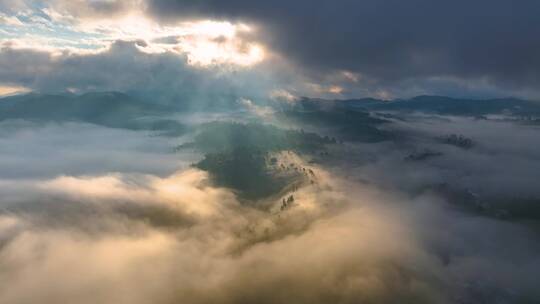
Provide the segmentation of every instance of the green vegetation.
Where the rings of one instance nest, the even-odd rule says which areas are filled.
[[[191,147],[206,153],[204,159],[194,166],[211,173],[217,185],[227,187],[238,191],[241,198],[254,200],[266,197],[278,193],[294,179],[300,176],[295,170],[293,174],[276,174],[272,167],[277,163],[276,159],[269,156],[269,152],[288,150],[294,150],[304,152],[314,152],[319,149],[323,149],[325,145],[335,143],[335,139],[320,136],[316,134],[301,131],[285,130],[269,125],[251,123],[247,124],[228,122],[212,122],[201,127],[193,143],[179,147],[184,148]]]
[[[48,94],[30,94],[8,97],[1,100],[0,105],[0,121],[10,119],[21,119],[47,122],[51,121],[58,122],[82,122],[95,124],[113,128],[119,128],[137,130],[146,130],[157,131],[164,135],[176,135],[185,132],[185,126],[174,120],[159,118],[155,118],[170,113],[169,109],[164,106],[145,102],[125,94],[114,92],[105,92],[101,93],[89,93],[81,95],[60,94],[56,95]]]
[[[255,200],[272,195],[280,191],[292,180],[292,176],[285,176],[277,175],[268,167],[267,158],[267,154],[246,148],[239,148],[232,151],[226,152],[206,154],[204,159],[195,165],[195,166],[212,174],[216,183],[221,186],[230,188],[239,191],[240,196],[245,199]]]
[[[390,121],[374,117],[367,112],[348,109],[336,108],[338,109],[330,109],[310,111],[287,111],[282,114],[284,118],[299,124],[308,124],[319,128],[328,129],[335,133],[339,134],[340,139],[345,140],[368,142],[379,142],[393,139],[393,135],[391,132],[382,130],[377,127]]]
[[[310,133],[302,131],[281,129],[271,125],[258,124],[254,123],[245,124],[232,122],[212,122],[201,126],[199,132],[195,137],[193,142],[179,147],[184,148],[191,147],[206,153],[218,153],[229,152],[244,148],[263,153],[273,151],[290,150],[294,150],[306,152],[312,152],[324,148],[324,145],[336,143],[335,139],[327,137],[322,137],[314,133]]]

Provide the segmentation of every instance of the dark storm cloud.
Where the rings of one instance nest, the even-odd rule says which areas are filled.
[[[502,0],[483,1],[377,0],[356,1],[352,0],[330,1],[254,1],[244,0],[222,1],[217,0],[196,1],[150,0],[149,10],[160,17],[177,18],[195,18],[204,17],[230,20],[234,19],[261,24],[266,33],[264,38],[271,47],[309,69],[322,70],[351,70],[382,82],[393,82],[397,80],[444,76],[452,76],[465,79],[485,79],[508,88],[529,87],[539,84],[540,55],[540,21],[537,17],[540,10],[540,2],[532,0],[515,2]]]
[[[79,91],[96,90],[118,90],[125,91],[140,87],[157,87],[162,79],[175,79],[180,83],[185,83],[187,87],[192,86],[199,80],[195,70],[189,70],[185,63],[185,58],[176,56],[156,56],[144,53],[138,50],[136,46],[137,42],[117,41],[106,51],[100,53],[85,55],[65,53],[58,56],[54,56],[48,52],[37,50],[4,48],[0,54],[0,79],[32,88],[39,91],[63,91],[69,88]]]
[[[139,94],[152,101],[164,101],[178,104],[179,106],[203,108],[207,105],[224,105],[235,104],[237,99],[244,96],[265,97],[276,83],[275,70],[270,64],[251,69],[234,69],[234,67],[198,67],[189,65],[186,56],[170,52],[157,54],[145,52],[146,44],[141,41],[119,41],[112,42],[109,48],[101,52],[86,54],[65,52],[56,56],[46,51],[5,47],[0,50],[0,82],[22,86],[38,92],[59,92],[118,91]],[[282,82],[290,76],[282,77]]]

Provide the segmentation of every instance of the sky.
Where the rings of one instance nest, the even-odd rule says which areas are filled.
[[[50,92],[125,91],[151,95],[165,90],[169,99],[183,100],[212,98],[185,91],[194,77],[217,78],[203,88],[218,94],[231,94],[238,98],[271,98],[278,95],[291,97],[308,96],[340,99],[359,97],[374,97],[384,99],[406,98],[418,95],[440,95],[481,98],[516,96],[531,99],[539,99],[540,43],[538,39],[540,28],[537,16],[540,4],[533,0],[514,2],[499,0],[457,1],[399,0],[281,1],[212,0],[200,1],[144,0],[44,0],[0,0],[0,95],[29,91]]]

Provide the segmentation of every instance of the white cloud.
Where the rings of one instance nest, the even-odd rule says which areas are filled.
[[[45,50],[58,54],[66,50],[83,54],[88,53],[89,49],[96,51],[104,51],[110,43],[119,40],[144,41],[145,46],[142,51],[154,53],[173,53],[188,57],[188,63],[199,66],[220,65],[249,66],[259,63],[265,59],[265,49],[263,45],[251,39],[246,39],[248,33],[253,36],[255,28],[242,23],[233,24],[229,22],[206,20],[161,24],[145,15],[143,4],[136,1],[99,1],[95,2],[79,1],[48,1],[43,8],[33,7],[32,11],[21,20],[16,16],[0,15],[0,23],[5,25],[4,30],[9,33],[10,39],[2,42],[21,48]],[[170,38],[166,44],[162,40]]]
[[[262,118],[268,118],[274,114],[274,109],[268,106],[261,106],[254,103],[250,100],[245,98],[238,99],[238,103],[245,107],[248,111]]]
[[[281,101],[285,101],[286,102],[291,103],[297,100],[299,98],[288,91],[283,89],[275,89],[277,90],[272,90],[270,93],[270,98]]]

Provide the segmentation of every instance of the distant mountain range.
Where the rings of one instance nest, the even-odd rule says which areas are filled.
[[[44,121],[67,122],[71,121],[91,123],[116,128],[162,130],[166,132],[176,132],[184,128],[174,120],[163,119],[163,115],[170,113],[170,109],[166,106],[143,101],[126,94],[115,92],[98,92],[79,95],[71,94],[40,94],[32,93],[7,97],[0,99],[0,121],[10,119],[20,119],[36,121]]]
[[[84,122],[119,128],[162,130],[168,132],[178,132],[183,128],[178,122],[163,118],[168,114],[183,110],[167,105],[150,102],[120,92],[98,92],[79,95],[71,94],[41,94],[33,93],[0,98],[0,121],[10,119],[20,119],[40,121],[55,121],[59,122],[74,121]],[[469,99],[461,99],[438,96],[419,96],[414,98],[403,100],[386,101],[370,98],[342,100],[328,100],[308,98],[303,98],[285,111],[289,111],[289,115],[299,116],[299,112],[304,119],[318,120],[320,115],[312,117],[303,117],[307,115],[305,111],[326,112],[331,109],[335,115],[331,117],[323,117],[324,122],[343,121],[351,121],[357,123],[358,119],[364,121],[371,119],[363,113],[374,111],[380,112],[389,111],[405,113],[416,112],[445,115],[484,116],[490,114],[507,114],[522,117],[540,117],[540,102],[529,101],[512,98],[479,100]],[[350,113],[354,111],[357,115],[335,113],[336,110]]]
[[[482,100],[474,99],[462,99],[439,96],[419,96],[409,99],[402,99],[390,101],[386,101],[370,98],[342,100],[325,100],[319,99],[303,98],[300,102],[305,108],[323,108],[331,106],[341,108],[355,108],[360,110],[373,111],[419,112],[444,115],[454,115],[477,116],[492,114],[506,114],[522,116],[540,116],[540,102],[523,100],[514,98],[486,99]]]
[[[33,93],[22,95],[18,95],[4,98],[0,100],[0,119],[12,118],[31,119],[64,120],[79,120],[101,122],[105,122],[112,118],[117,119],[119,115],[123,118],[131,118],[145,114],[158,114],[164,111],[163,108],[152,104],[143,102],[128,95],[116,92],[102,92],[98,93],[89,93],[81,95],[61,94],[37,94]]]

